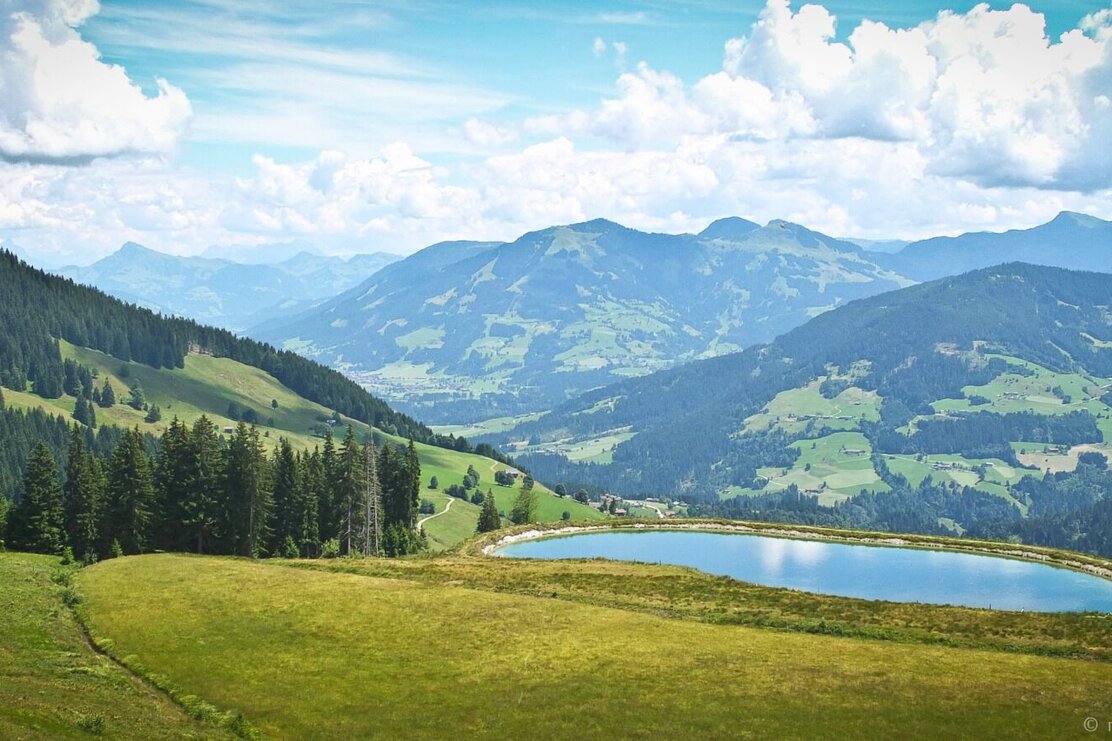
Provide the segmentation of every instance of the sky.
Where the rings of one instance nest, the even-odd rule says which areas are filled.
[[[839,237],[911,239],[970,231],[1031,227],[1067,209],[1112,217],[1112,2],[938,3],[871,0],[635,2],[357,2],[353,0],[185,0],[178,2],[67,0],[0,0],[0,238],[45,265],[92,262],[130,240],[170,253],[236,256],[293,241],[331,254],[386,250],[405,254],[442,239],[512,239],[529,230],[604,217],[642,230],[695,232],[717,217],[784,218]]]

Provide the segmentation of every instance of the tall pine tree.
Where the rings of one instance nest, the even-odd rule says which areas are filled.
[[[108,466],[108,488],[102,539],[102,543],[118,542],[125,554],[143,553],[151,548],[155,501],[154,485],[151,462],[147,454],[142,433],[136,428],[125,432],[113,453]]]
[[[63,491],[66,528],[69,545],[78,557],[88,561],[96,556],[100,541],[99,532],[104,496],[104,482],[99,462],[86,451],[84,432],[75,424],[72,429],[67,454],[66,475]]]
[[[338,463],[338,473],[334,486],[333,495],[340,520],[340,532],[342,551],[345,555],[353,554],[359,545],[365,491],[365,462],[353,428],[349,424],[340,452]]]
[[[270,520],[272,508],[268,463],[257,429],[240,421],[228,446],[225,495],[228,507],[227,533],[232,550],[237,554],[252,557],[265,556],[270,530]]]
[[[13,547],[23,550],[52,554],[60,553],[65,544],[65,527],[62,496],[56,463],[48,448],[39,442],[33,449],[25,471],[22,496],[11,516],[9,527]]]
[[[274,523],[269,549],[271,553],[292,557],[297,555],[301,524],[301,506],[298,479],[297,460],[288,439],[282,438],[274,454],[274,484],[273,489],[274,511]],[[293,543],[295,553],[287,553],[287,543]]]
[[[227,509],[223,494],[225,475],[225,457],[222,439],[215,424],[203,415],[194,422],[189,434],[187,470],[189,478],[181,508],[182,525],[184,538],[197,553],[212,552],[223,535],[222,527],[227,520]]]
[[[488,532],[501,528],[501,519],[497,507],[494,496],[492,491],[488,490],[487,494],[483,499],[482,508],[480,512],[477,528],[477,532],[481,533]]]

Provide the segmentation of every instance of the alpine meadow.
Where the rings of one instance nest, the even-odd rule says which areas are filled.
[[[0,739],[940,739],[1090,739],[1112,735],[1112,28],[1110,0],[951,3],[821,0],[506,2],[6,0],[0,13]]]

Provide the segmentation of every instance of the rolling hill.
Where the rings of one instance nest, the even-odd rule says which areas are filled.
[[[728,498],[743,510],[747,501],[791,491],[817,507],[812,517],[865,517],[860,524],[884,527],[853,507],[878,507],[908,496],[896,509],[913,512],[921,498],[906,490],[924,483],[972,490],[970,503],[939,505],[946,512],[904,528],[941,528],[959,532],[990,519],[1020,527],[1013,520],[1042,509],[1049,494],[1023,478],[1041,479],[1045,469],[1073,470],[1083,453],[1112,454],[1112,410],[1107,393],[1112,383],[1112,276],[1010,263],[853,302],[821,315],[772,342],[739,353],[693,363],[593,391],[533,421],[488,438],[509,445],[524,463],[548,480],[591,484],[627,493],[652,493],[709,503]],[[856,498],[862,491],[881,493],[896,490],[890,498]],[[1089,485],[1102,485],[1097,473],[1088,469]],[[763,502],[767,511],[782,506],[778,500]],[[1078,508],[1105,501],[1099,496]]]
[[[626,377],[643,375],[688,360],[727,353],[770,338],[848,300],[910,284],[898,275],[878,266],[862,248],[780,220],[762,226],[733,217],[715,222],[698,235],[648,234],[601,220],[532,232],[509,244],[456,243],[436,245],[384,269],[354,289],[295,318],[275,320],[250,330],[253,336],[335,366],[400,406],[431,421],[458,421],[547,409],[580,392]]]
[[[400,257],[389,253],[359,254],[346,259],[318,255],[303,251],[276,263],[242,263],[214,257],[183,257],[166,254],[129,242],[114,253],[86,267],[67,266],[56,272],[78,282],[93,286],[123,300],[166,314],[186,317],[201,322],[239,331],[264,320],[305,310],[316,302],[343,292]]]
[[[442,515],[428,521],[426,531],[433,549],[448,548],[474,532],[479,507],[457,499],[447,513],[448,495],[429,486],[434,475],[442,487],[461,482],[470,466],[479,471],[483,490],[492,489],[501,510],[508,512],[517,489],[495,484],[493,473],[509,465],[472,453],[466,441],[436,435],[423,425],[393,410],[335,372],[298,357],[186,321],[161,318],[90,289],[28,267],[10,254],[0,254],[0,283],[12,298],[0,306],[4,321],[0,339],[0,382],[3,404],[10,414],[39,409],[53,416],[64,437],[80,399],[55,378],[66,367],[81,367],[91,375],[98,390],[108,381],[121,401],[106,408],[94,404],[99,430],[136,427],[154,436],[162,433],[174,416],[190,424],[203,414],[225,429],[248,417],[257,420],[269,448],[285,437],[301,450],[322,444],[321,431],[334,423],[353,426],[364,435],[374,426],[377,442],[415,440],[422,465],[421,497],[432,501]],[[17,434],[0,447],[0,488],[9,498],[18,491],[21,472],[35,440]],[[565,510],[578,519],[602,517],[599,512],[572,500],[560,498],[538,483],[540,519],[559,520]],[[131,386],[141,387],[147,406],[161,409],[161,420],[149,420],[147,409],[136,409],[122,403]],[[89,324],[73,322],[78,315]]]

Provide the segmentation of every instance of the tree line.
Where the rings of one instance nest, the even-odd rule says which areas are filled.
[[[149,310],[117,300],[100,291],[28,266],[10,251],[0,250],[0,337],[0,386],[21,390],[27,388],[43,398],[59,398],[70,376],[61,356],[58,338],[79,346],[98,350],[122,361],[140,363],[156,368],[181,368],[190,350],[228,358],[263,370],[301,396],[388,433],[442,447],[470,451],[468,440],[438,434],[406,415],[397,412],[340,373],[293,353],[182,318],[164,317]],[[491,455],[494,451],[488,446],[480,446],[479,455]],[[92,400],[92,389],[83,384],[82,388]],[[85,404],[84,413],[93,407]]]
[[[258,557],[323,557],[366,555],[398,556],[419,551],[425,543],[416,526],[421,474],[415,446],[375,445],[373,436],[361,443],[350,425],[341,443],[328,434],[323,444],[310,451],[295,451],[284,437],[272,453],[267,454],[257,429],[241,422],[227,440],[212,421],[202,415],[190,427],[175,418],[157,442],[137,429],[123,431],[106,454],[100,444],[90,445],[89,429],[74,425],[69,429],[61,468],[48,440],[35,443],[27,458],[17,502],[13,507],[0,495],[0,530],[11,547],[34,552],[61,553],[67,548],[86,563],[112,556],[165,550]]]

